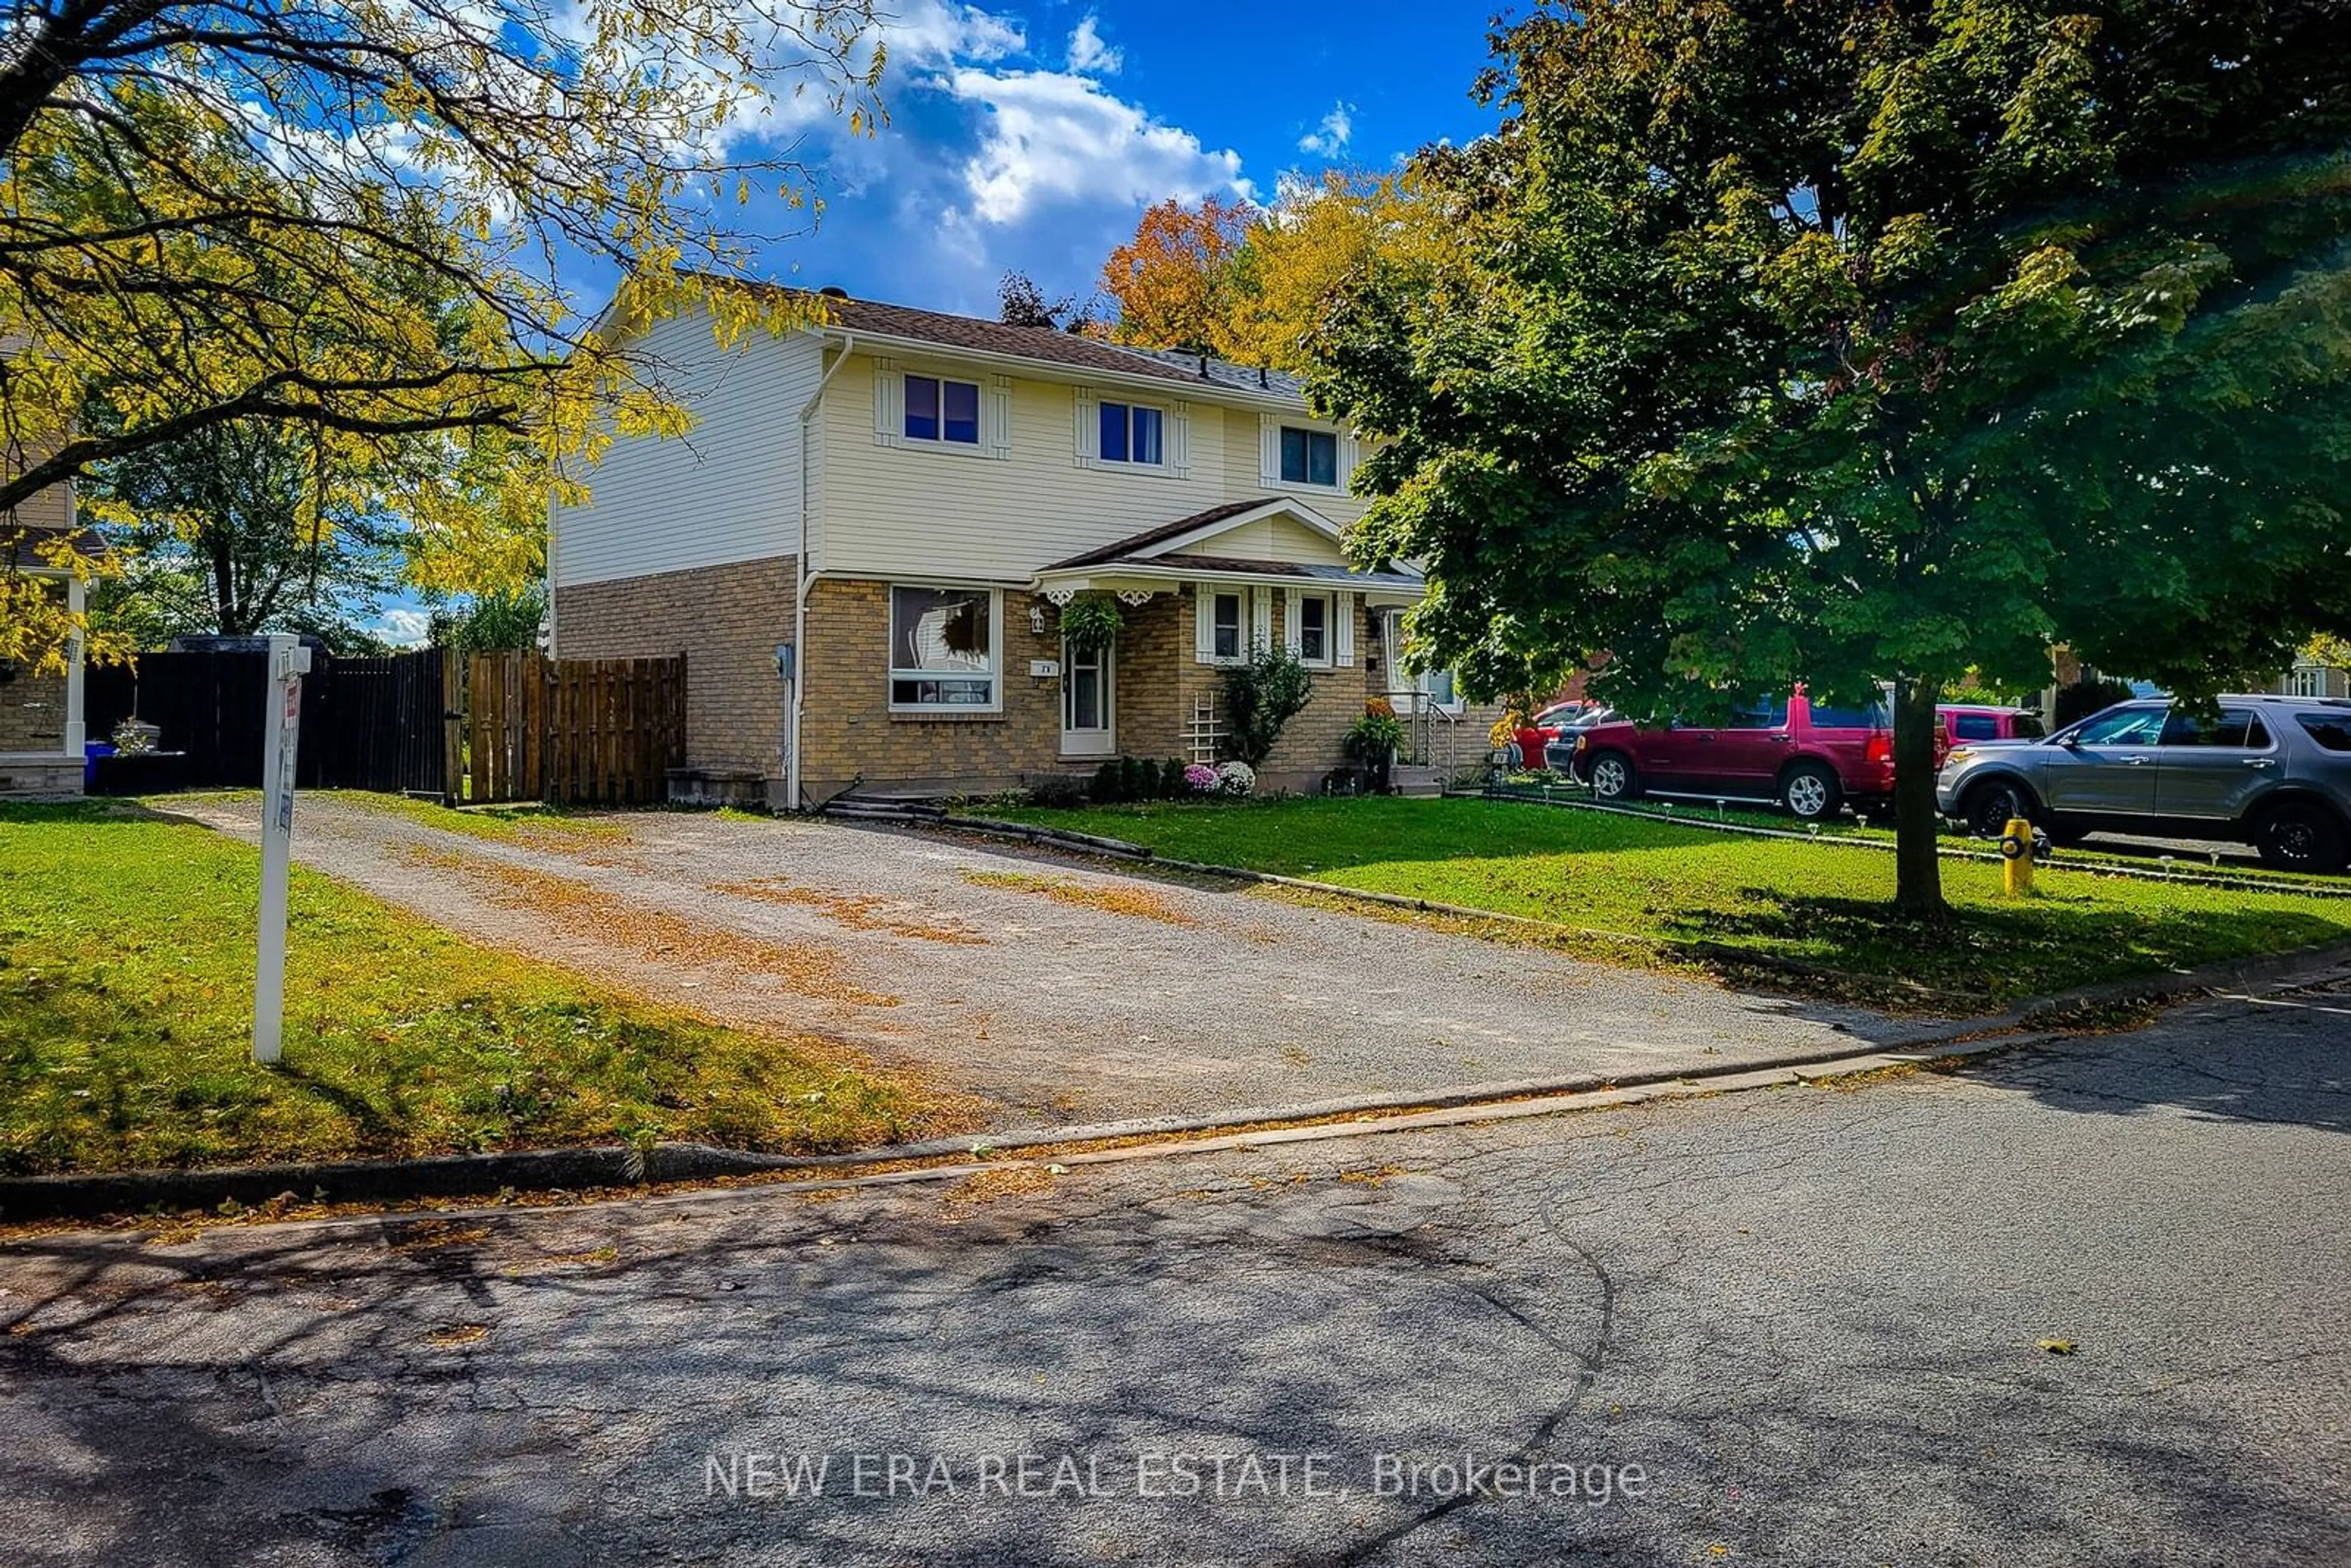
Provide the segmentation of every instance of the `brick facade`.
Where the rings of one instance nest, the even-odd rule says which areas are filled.
[[[1089,777],[1102,759],[1061,756],[1061,680],[1029,675],[1031,661],[1061,659],[1056,610],[1039,597],[1010,588],[1002,592],[1003,694],[999,714],[894,715],[888,709],[888,584],[878,580],[824,579],[811,591],[803,666],[810,685],[802,723],[803,790],[810,800],[821,800],[860,779],[867,790],[911,793],[979,793],[1028,785],[1054,775]],[[1194,602],[1187,593],[1162,593],[1141,606],[1122,606],[1125,622],[1114,650],[1114,736],[1121,755],[1189,758],[1188,728],[1199,696],[1221,697],[1221,673],[1194,656]],[[1290,721],[1263,770],[1263,787],[1313,790],[1343,760],[1340,737],[1363,712],[1372,678],[1360,659],[1356,665],[1313,674],[1314,695],[1307,708]],[[1276,600],[1272,632],[1280,638],[1284,604]],[[1041,610],[1043,632],[1031,631],[1031,607]],[[1364,648],[1365,629],[1359,619],[1356,647]]]
[[[802,720],[802,789],[806,801],[821,801],[860,779],[865,790],[914,794],[984,793],[1057,776],[1089,777],[1102,759],[1061,755],[1061,681],[1029,674],[1032,661],[1061,659],[1057,611],[1040,597],[1011,588],[1002,591],[1002,698],[1000,713],[904,715],[888,709],[889,585],[882,580],[820,578],[812,588],[799,666],[807,693]],[[794,562],[785,558],[560,588],[556,598],[557,653],[567,659],[687,655],[687,766],[781,779],[788,690],[775,671],[774,647],[793,638]],[[1122,755],[1190,759],[1189,726],[1201,697],[1221,704],[1221,671],[1194,654],[1194,602],[1188,590],[1122,609],[1126,622],[1114,648],[1114,737]],[[1314,672],[1311,703],[1289,722],[1261,771],[1261,788],[1313,791],[1343,760],[1341,739],[1384,685],[1367,612],[1358,603],[1354,665]],[[1487,720],[1447,727],[1467,760],[1484,756]],[[1286,605],[1278,595],[1272,607],[1272,635],[1280,639]],[[1043,632],[1031,631],[1031,608],[1041,612]]]
[[[687,766],[708,770],[779,776],[784,746],[786,687],[776,668],[775,648],[793,640],[796,575],[793,557],[778,557],[741,563],[558,588],[555,598],[556,653],[563,658],[687,657]]]
[[[36,676],[19,670],[12,678],[0,682],[0,753],[62,753],[67,710],[67,680],[59,675]]]

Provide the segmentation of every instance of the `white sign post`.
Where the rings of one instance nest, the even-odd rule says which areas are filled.
[[[266,1064],[277,1062],[281,1055],[291,831],[298,757],[302,675],[310,670],[311,652],[293,635],[278,634],[270,636],[263,778],[265,792],[261,850],[262,863],[253,1047],[254,1061]]]

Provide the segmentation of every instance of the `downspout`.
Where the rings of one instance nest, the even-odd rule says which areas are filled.
[[[799,412],[799,537],[795,555],[797,586],[787,765],[787,798],[790,810],[799,810],[802,797],[801,738],[808,664],[805,639],[809,595],[821,571],[810,570],[809,560],[810,507],[810,423],[821,404],[831,380],[845,364],[854,350],[855,333],[843,333],[839,357],[821,372],[818,384]]]

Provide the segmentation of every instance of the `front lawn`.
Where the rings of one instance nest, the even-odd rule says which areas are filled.
[[[1664,822],[1480,800],[1382,798],[990,812],[1139,843],[1174,858],[1230,865],[1663,941],[1717,943],[1774,957],[1970,994],[1997,1004],[2100,980],[2351,937],[2351,901],[2174,885],[2043,869],[2037,896],[2024,904],[2003,899],[1998,865],[1945,862],[1942,879],[1955,915],[1948,925],[1919,926],[1893,918],[1894,857],[1882,852],[1709,832]]]
[[[340,883],[297,870],[292,883],[286,1055],[276,1070],[248,1059],[258,863],[254,849],[201,827],[130,806],[0,807],[0,1174],[426,1154],[650,1138],[687,1138],[774,1152],[855,1148],[945,1130],[943,1103],[916,1084],[882,1075],[853,1052],[820,1040],[768,1038],[709,1025],[591,985],[549,967],[473,945]]]

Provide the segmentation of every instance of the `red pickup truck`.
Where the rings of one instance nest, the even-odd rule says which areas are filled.
[[[1629,800],[1651,793],[1780,803],[1801,821],[1816,821],[1833,817],[1848,801],[1874,804],[1890,800],[1895,787],[1891,713],[1883,702],[1860,709],[1814,705],[1800,685],[1789,696],[1743,704],[1725,723],[1710,727],[1676,720],[1668,728],[1647,728],[1623,721],[1598,726],[1579,739],[1573,772],[1604,802]],[[1938,759],[1946,743],[1938,727]]]

